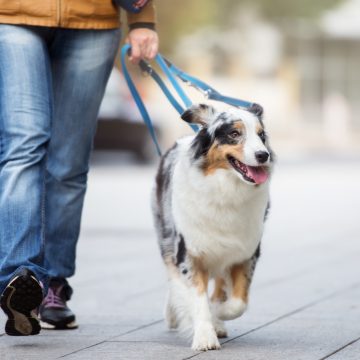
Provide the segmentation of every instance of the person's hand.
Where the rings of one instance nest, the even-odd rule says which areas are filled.
[[[138,64],[141,59],[151,60],[155,57],[158,51],[159,41],[156,31],[150,29],[144,28],[138,28],[130,31],[126,39],[126,43],[130,44],[131,48],[131,52],[130,61],[134,64]]]

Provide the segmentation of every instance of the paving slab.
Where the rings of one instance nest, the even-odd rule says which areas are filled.
[[[330,360],[359,360],[360,356],[360,335],[359,337],[353,340],[349,343],[345,345],[341,348],[336,350],[328,355],[322,358],[321,360],[329,359]]]
[[[70,355],[65,357],[64,359],[73,359],[90,360],[94,359],[98,360],[103,359],[149,360],[166,360],[184,358],[191,356],[193,353],[188,347],[178,345],[180,344],[171,345],[162,343],[146,342],[104,342],[96,347],[96,350],[91,349],[85,350],[80,353]]]
[[[0,359],[54,359],[58,358],[85,359],[186,359],[192,357],[202,359],[305,359],[321,360],[326,358],[338,360],[359,360],[359,292],[360,272],[359,268],[360,248],[359,235],[360,191],[359,183],[360,177],[360,162],[309,163],[278,165],[272,184],[272,207],[262,245],[262,256],[257,268],[251,292],[249,310],[243,317],[228,323],[229,338],[222,341],[224,345],[221,351],[202,353],[192,353],[187,339],[167,330],[162,319],[162,311],[166,290],[166,277],[157,246],[149,203],[155,167],[122,166],[96,166],[91,170],[88,194],[85,205],[83,227],[78,249],[77,274],[71,281],[75,291],[71,304],[78,317],[80,329],[72,331],[43,331],[38,337],[14,338],[3,335],[4,316],[0,314]]]
[[[249,359],[258,360],[267,360],[270,353],[272,359],[282,360],[293,359],[303,360],[320,359],[353,340],[355,334],[360,334],[360,322],[354,319],[360,319],[360,308],[359,304],[360,294],[360,285],[347,290],[286,317],[258,330],[229,341],[222,348],[221,359],[228,360],[236,359],[241,360]],[[216,352],[198,355],[193,359],[218,359]]]

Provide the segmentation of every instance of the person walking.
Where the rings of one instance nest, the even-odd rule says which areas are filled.
[[[35,335],[41,331],[37,311],[44,327],[69,329],[77,327],[75,316],[66,304],[73,292],[66,279],[74,275],[76,250],[89,167],[89,159],[96,127],[97,115],[120,42],[120,8],[110,0],[20,0],[14,1],[0,0],[0,284],[1,306],[8,318],[4,329],[8,335]],[[136,63],[142,58],[154,58],[158,48],[158,39],[155,29],[155,13],[153,1],[138,1],[143,7],[139,13],[126,12],[129,29],[127,40],[132,47],[131,62]]]

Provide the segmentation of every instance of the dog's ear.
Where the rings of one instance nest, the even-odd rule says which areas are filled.
[[[184,112],[181,116],[181,118],[185,121],[189,123],[197,123],[195,124],[205,125],[210,122],[213,118],[216,112],[214,108],[212,106],[205,104],[198,104],[192,106]]]
[[[248,109],[248,111],[252,113],[257,116],[257,117],[262,118],[263,112],[263,107],[260,105],[256,103],[253,103]]]

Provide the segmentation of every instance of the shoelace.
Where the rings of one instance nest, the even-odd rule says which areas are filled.
[[[47,295],[43,301],[44,308],[45,307],[53,307],[62,308],[66,307],[65,301],[64,300],[60,295],[62,288],[62,286],[58,286],[60,287],[54,288],[49,287]]]

